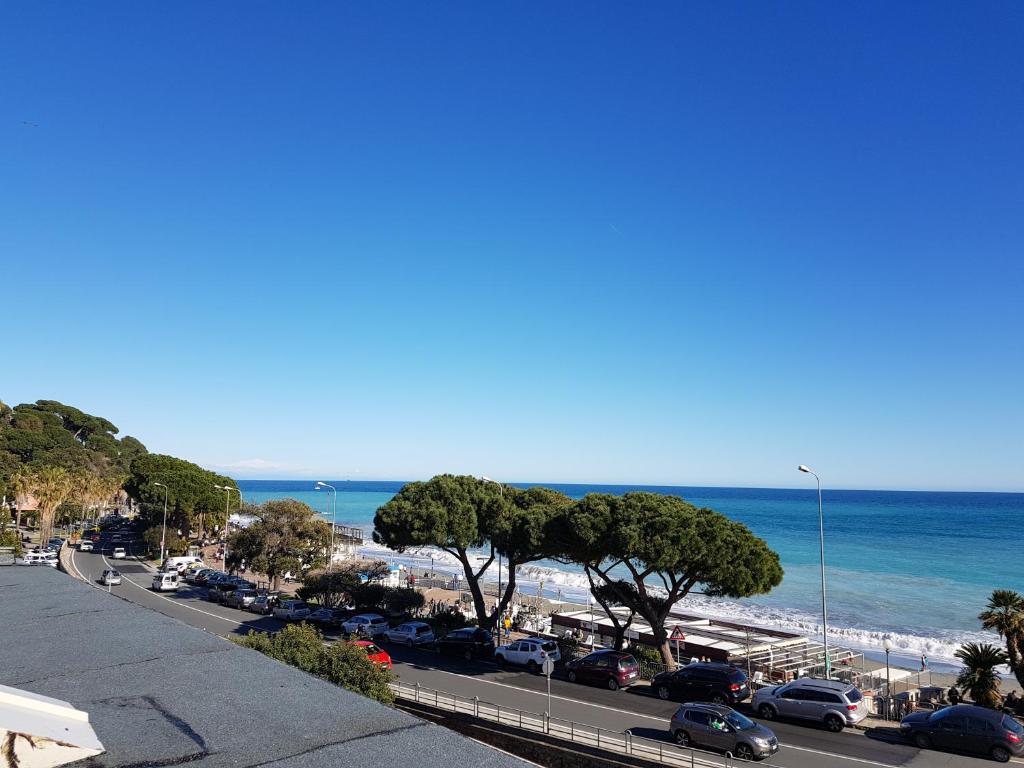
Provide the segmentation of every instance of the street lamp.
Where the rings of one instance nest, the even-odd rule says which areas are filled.
[[[890,668],[889,655],[894,646],[893,641],[889,635],[886,635],[883,639],[882,643],[886,656],[886,694],[887,698],[891,696]]]
[[[230,497],[231,490],[237,490],[239,489],[228,486],[213,485],[215,489],[226,491],[225,521],[224,536],[224,565],[227,570],[228,548],[229,521],[230,515],[229,509]],[[241,499],[241,494],[239,490],[240,499]]]
[[[502,559],[500,551],[498,553],[498,584],[497,588],[498,602],[499,606],[501,602],[501,573]],[[493,483],[498,485],[500,497],[503,499],[503,488],[502,484],[486,476],[482,476],[481,480],[486,483]]]
[[[163,515],[163,522],[161,540],[161,567],[166,557],[166,550],[165,546],[166,534],[167,510],[168,494],[168,487],[164,484],[158,482],[154,482],[154,486],[164,487],[165,491],[165,495]]]
[[[805,465],[800,464],[797,469],[801,472],[813,475],[816,479],[818,496],[819,518],[820,553],[821,588],[822,600],[823,634],[825,669],[826,680],[831,678],[831,666],[828,646],[827,629],[827,612],[825,566],[823,522],[822,498],[820,477]]]
[[[318,481],[315,486],[315,489],[325,488],[330,489],[333,493],[333,506],[330,543],[330,550],[327,567],[328,572],[331,571],[334,554],[334,542],[336,522],[336,490],[334,486]]]

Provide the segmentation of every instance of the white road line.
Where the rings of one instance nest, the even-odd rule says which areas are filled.
[[[182,601],[173,600],[166,596],[152,590],[135,582],[130,578],[122,574],[122,578],[134,586],[147,592],[150,596],[159,598],[180,607],[186,608],[236,626],[246,626],[248,622],[244,622],[224,617],[192,606]],[[106,556],[101,554],[102,560],[112,569],[114,567],[107,561]]]
[[[656,721],[664,726],[669,719],[665,717],[659,717],[623,710],[608,706],[553,694],[550,699],[569,702],[617,713]],[[787,743],[781,746],[785,749],[792,749],[849,761],[886,768],[899,768],[893,765],[862,758],[852,757],[805,747],[794,746]],[[532,694],[547,699],[546,693],[486,679],[439,669],[431,668],[433,671],[473,681],[511,689]]]

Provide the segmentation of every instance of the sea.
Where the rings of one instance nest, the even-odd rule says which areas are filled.
[[[885,636],[894,641],[893,662],[916,668],[924,654],[932,670],[954,669],[954,650],[964,642],[998,642],[997,636],[981,630],[977,617],[995,587],[1024,591],[1024,559],[1024,494],[1011,493],[823,490],[829,641],[878,657]],[[576,499],[592,492],[619,494],[636,490],[680,496],[694,505],[711,508],[747,526],[779,553],[785,574],[782,584],[767,595],[735,600],[690,595],[678,608],[695,614],[799,632],[811,636],[821,634],[821,594],[817,490],[560,484],[543,484]],[[458,564],[445,553],[425,548],[398,554],[371,543],[374,512],[402,487],[402,482],[337,481],[337,521],[366,530],[364,554],[413,567],[451,573],[460,572]],[[586,604],[588,592],[585,576],[572,566],[542,561],[519,568],[522,593]],[[330,492],[314,490],[313,481],[239,480],[245,502],[258,503],[271,499],[294,498],[306,503],[329,519]],[[532,483],[510,483],[523,489]],[[488,575],[497,579],[496,564]]]

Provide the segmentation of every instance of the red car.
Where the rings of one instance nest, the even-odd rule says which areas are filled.
[[[392,660],[388,653],[382,649],[373,642],[368,640],[355,640],[353,644],[364,649],[370,661],[375,663],[383,669],[388,670],[392,669]]]

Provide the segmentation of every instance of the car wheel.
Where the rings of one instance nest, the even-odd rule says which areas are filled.
[[[720,693],[715,693],[711,698],[711,703],[718,705],[723,705],[727,704],[727,700],[725,696]]]
[[[763,704],[758,708],[758,713],[761,718],[765,720],[772,721],[776,719],[776,713],[774,708],[767,704]]]
[[[506,661],[504,655],[500,654],[495,654],[495,660],[498,665],[502,667],[506,666]]]
[[[609,690],[614,691],[618,690],[619,686],[617,681],[614,677],[610,677],[607,682],[607,686]]]
[[[570,670],[567,674],[567,680],[572,683],[575,683],[577,680],[577,676],[574,670]]]
[[[914,734],[913,742],[919,749],[929,749],[932,744],[930,737],[926,734],[922,732],[918,732]]]
[[[1009,750],[1002,746],[997,745],[992,748],[990,753],[993,760],[1003,763],[1010,761],[1011,754]]]
[[[464,651],[463,657],[467,661],[472,661],[474,657],[473,651],[470,648]]]
[[[414,645],[412,639],[408,639],[406,642],[406,646],[411,649]]]
[[[530,673],[535,674],[539,673],[540,669],[539,665],[532,659],[527,662],[527,668]]]
[[[660,699],[664,700],[668,700],[670,697],[670,692],[669,688],[665,685],[660,685],[657,689],[657,694]]]
[[[830,715],[825,718],[824,724],[830,732],[837,733],[843,730],[845,726],[843,719],[835,715]]]
[[[754,752],[750,745],[741,742],[736,745],[735,752],[736,757],[742,760],[750,761],[754,760]]]
[[[692,742],[687,732],[679,728],[673,735],[676,744],[685,747],[690,746]]]

